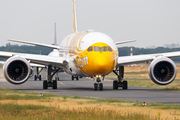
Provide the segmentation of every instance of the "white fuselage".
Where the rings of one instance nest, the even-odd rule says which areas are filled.
[[[93,76],[97,74],[100,74],[105,75],[112,71],[112,70],[115,66],[117,64],[118,52],[117,47],[115,43],[112,38],[103,33],[97,32],[95,32],[91,31],[93,32],[74,33],[71,34],[64,38],[60,45],[60,46],[64,46],[69,49],[61,51],[60,49],[59,54],[60,57],[65,57],[69,64],[68,65],[65,69],[66,73],[76,76]],[[108,49],[108,46],[112,48],[112,52],[104,51],[98,51],[92,50],[94,51],[88,52],[87,49],[91,46],[106,46]],[[97,60],[95,63],[95,60],[98,56],[103,59],[103,57],[106,61],[101,60],[100,63],[100,68],[103,67],[109,67],[109,69],[107,68],[106,70],[108,71],[98,72],[98,68],[97,68],[99,64],[97,64]],[[58,52],[57,51],[54,51],[48,55],[53,55],[57,56],[58,54]],[[97,71],[97,72],[93,72],[94,70],[95,68]]]

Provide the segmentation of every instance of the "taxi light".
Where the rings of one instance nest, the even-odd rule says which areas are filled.
[[[101,78],[101,75],[96,75],[96,78]]]

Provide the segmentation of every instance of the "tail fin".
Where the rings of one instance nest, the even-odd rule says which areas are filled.
[[[56,22],[54,25],[54,45],[57,46],[58,46],[56,36]]]
[[[77,24],[76,11],[76,5],[75,0],[73,0],[73,25],[74,33],[75,33],[79,32],[77,30]]]

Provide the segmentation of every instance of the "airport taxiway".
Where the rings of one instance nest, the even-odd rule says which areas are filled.
[[[120,87],[117,91],[112,89],[113,81],[112,79],[105,79],[105,81],[103,81],[104,89],[103,91],[94,91],[93,88],[94,81],[92,79],[88,78],[80,78],[79,81],[74,80],[74,81],[71,80],[71,76],[68,75],[64,73],[60,73],[59,75],[60,79],[61,80],[57,82],[57,89],[56,89],[49,88],[45,90],[43,88],[43,81],[38,81],[40,80],[34,81],[32,77],[26,82],[24,84],[18,85],[14,85],[6,81],[1,74],[0,79],[0,88],[17,90],[22,91],[32,92],[41,93],[48,93],[60,95],[74,96],[85,97],[100,98],[105,99],[116,98],[114,99],[125,100],[133,101],[146,102],[161,103],[170,104],[176,104],[180,105],[180,92],[178,91],[164,90],[158,89],[144,88],[142,87],[128,86],[128,90],[122,90]],[[43,75],[43,79],[47,79],[46,78],[45,72],[40,73]]]

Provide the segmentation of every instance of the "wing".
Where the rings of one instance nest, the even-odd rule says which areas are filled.
[[[116,45],[121,44],[132,42],[135,42],[137,40],[128,40],[124,41],[116,42]]]
[[[0,51],[0,57],[7,58],[9,58],[13,56],[17,56],[22,57],[28,60],[29,61],[31,62],[29,63],[35,63],[34,66],[35,64],[38,65],[36,64],[48,66],[49,65],[53,65],[61,67],[64,67],[68,64],[65,58],[63,57],[56,57],[44,55],[27,54],[17,53],[10,52],[6,52]]]
[[[147,62],[151,61],[156,58],[160,56],[166,57],[169,58],[178,57],[180,56],[180,52],[169,52],[167,53],[160,53],[154,54],[140,55],[126,56],[122,57],[118,57],[118,61],[117,66],[125,65],[129,64],[138,63]]]
[[[46,66],[44,65],[37,64],[33,63],[30,63],[30,66],[33,67],[39,67],[44,68]],[[4,65],[6,61],[0,61],[0,64]]]

